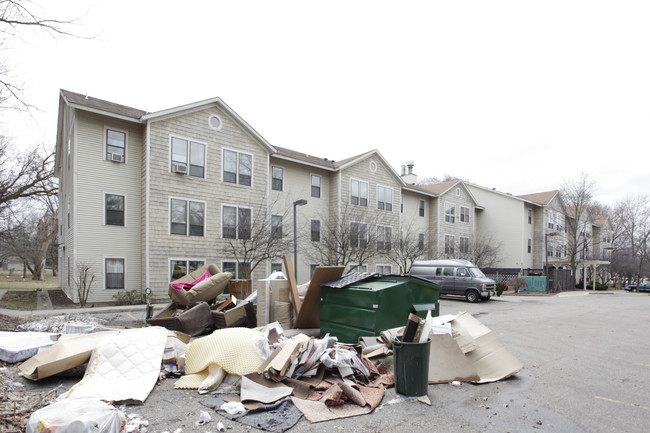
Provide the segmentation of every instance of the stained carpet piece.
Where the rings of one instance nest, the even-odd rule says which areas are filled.
[[[275,433],[281,433],[293,427],[302,418],[302,413],[293,405],[288,397],[271,404],[260,406],[259,408],[248,410],[242,414],[231,415],[224,411],[219,409],[225,400],[222,396],[214,396],[200,402],[205,406],[212,408],[220,414],[227,418],[255,428]]]

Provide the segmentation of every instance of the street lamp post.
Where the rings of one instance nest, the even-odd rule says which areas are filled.
[[[293,241],[294,245],[294,275],[297,284],[297,280],[298,282],[297,271],[298,266],[297,257],[297,222],[296,218],[297,214],[296,210],[297,206],[302,206],[307,204],[307,200],[303,199],[299,199],[293,203],[293,231],[294,237]]]
[[[548,270],[548,237],[550,236],[551,237],[556,236],[560,233],[556,232],[551,232],[553,233],[545,233],[545,247],[546,263],[544,272],[546,277],[546,289],[547,293],[549,291]]]

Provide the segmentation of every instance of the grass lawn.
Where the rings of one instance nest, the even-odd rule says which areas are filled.
[[[13,290],[5,293],[4,295],[0,300],[0,308],[15,310],[19,310],[32,311],[37,309],[37,292],[34,290]]]
[[[8,273],[4,272],[0,273],[0,290],[27,290],[44,289],[42,290],[50,289],[54,289],[58,288],[58,277],[53,277],[51,271],[46,273],[45,280],[39,281],[31,279],[31,274],[28,274],[27,278],[23,279],[22,274],[9,276]]]

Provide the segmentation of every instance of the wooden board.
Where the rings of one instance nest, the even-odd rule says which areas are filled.
[[[320,328],[321,285],[327,282],[335,280],[341,277],[345,268],[344,266],[320,266],[316,267],[310,282],[300,311],[294,324],[294,328],[306,329],[311,328]]]
[[[293,267],[291,257],[290,255],[284,255],[283,258],[284,263],[287,274],[292,301],[292,303],[296,317],[298,317],[301,307],[301,303],[298,291]]]

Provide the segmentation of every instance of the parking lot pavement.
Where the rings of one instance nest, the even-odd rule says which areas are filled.
[[[470,313],[495,332],[509,350],[524,363],[525,368],[510,379],[493,383],[477,385],[465,383],[458,387],[449,384],[429,385],[428,390],[431,406],[398,396],[393,388],[387,390],[381,406],[370,415],[313,424],[303,418],[290,432],[326,432],[339,431],[362,432],[415,431],[430,432],[609,432],[614,431],[647,432],[646,420],[650,409],[650,345],[645,344],[650,328],[647,313],[650,307],[650,297],[622,292],[604,296],[593,293],[570,292],[556,295],[536,296],[501,296],[486,302],[470,304],[462,300],[440,299],[440,314],[455,314],[462,311]],[[180,427],[184,433],[216,431],[216,421],[221,421],[233,432],[252,432],[259,431],[213,414],[213,422],[200,427],[194,425],[204,407],[201,403],[202,397],[194,390],[173,390],[174,379],[168,379],[155,387],[143,406],[127,406],[127,413],[136,413],[150,422],[149,432],[174,431]],[[124,312],[97,310],[102,315],[119,314],[119,320],[130,320],[134,323],[144,319],[144,309]],[[28,386],[39,387],[46,385],[39,381]]]

